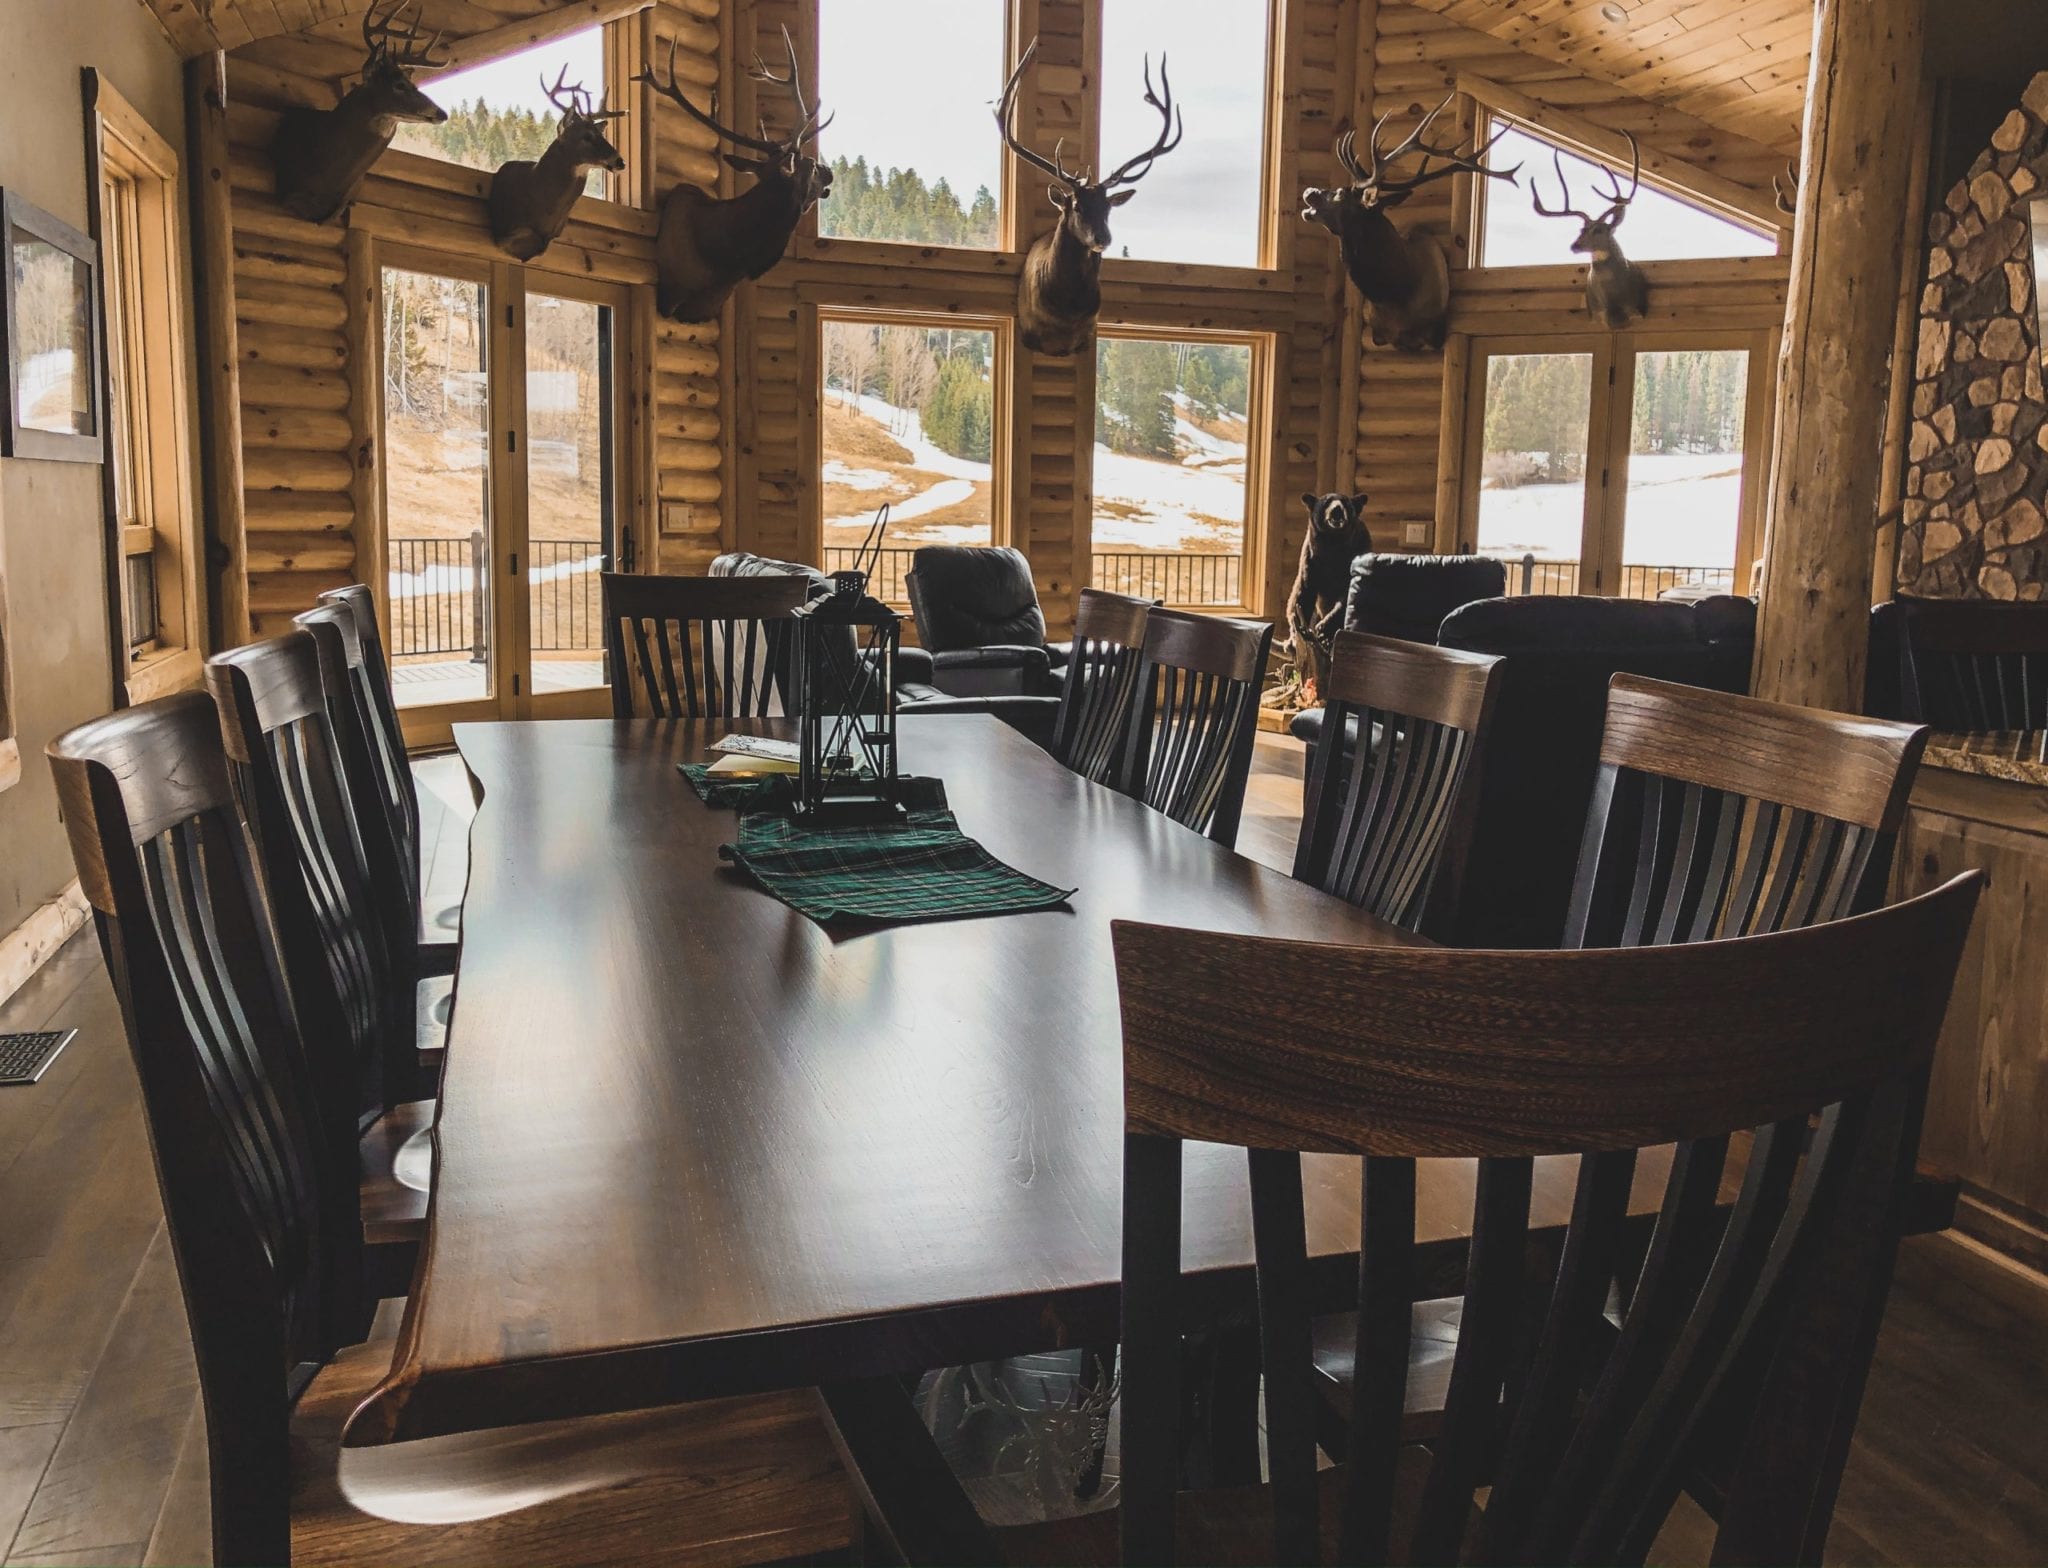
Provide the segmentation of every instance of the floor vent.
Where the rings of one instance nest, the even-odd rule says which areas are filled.
[[[77,1033],[76,1028],[24,1032],[0,1033],[0,1086],[27,1085],[38,1081],[50,1064]]]

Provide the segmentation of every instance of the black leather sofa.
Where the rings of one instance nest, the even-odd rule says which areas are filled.
[[[1454,937],[1459,946],[1555,947],[1563,936],[1574,872],[1597,768],[1608,681],[1622,671],[1721,691],[1747,691],[1755,636],[1756,607],[1749,599],[1721,595],[1692,603],[1570,596],[1529,596],[1481,600],[1447,615],[1436,639],[1443,646],[1501,656],[1504,662],[1482,773],[1467,884]],[[1300,715],[1296,729],[1317,740],[1321,715]]]
[[[932,682],[945,694],[962,697],[1058,695],[1055,671],[1065,664],[1065,649],[1047,646],[1046,626],[1027,557],[1010,547],[926,546],[917,550],[905,585],[922,648],[932,656]]]
[[[922,647],[906,646],[899,648],[895,688],[899,714],[987,713],[997,716],[1042,746],[1050,744],[1058,703],[1057,694],[957,695],[942,690],[935,680],[935,657]],[[831,577],[816,567],[740,552],[730,552],[716,557],[709,570],[709,576],[797,575],[811,580],[820,592],[829,590]],[[777,684],[786,691],[781,671]]]

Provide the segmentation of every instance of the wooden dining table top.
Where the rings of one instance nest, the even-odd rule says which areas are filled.
[[[939,1366],[1115,1337],[1121,1253],[1122,1052],[1109,923],[1122,919],[1335,943],[1410,944],[1419,940],[1074,775],[994,717],[905,716],[899,739],[905,771],[941,778],[961,828],[1014,868],[1075,892],[1066,908],[992,918],[840,931],[824,929],[750,884],[719,859],[738,816],[703,805],[677,770],[727,732],[789,734],[785,723],[576,720],[458,725],[455,739],[478,789],[457,986],[439,1098],[430,1221],[391,1376],[357,1416],[349,1440],[372,1442]],[[1188,1148],[1183,1253],[1195,1304],[1249,1308],[1252,1254],[1243,1151],[1199,1145]],[[1313,1287],[1338,1307],[1356,1281],[1358,1162],[1314,1155],[1304,1162]],[[1457,1271],[1469,1236],[1473,1165],[1427,1161],[1417,1197],[1420,1265]],[[1537,1161],[1532,1226],[1565,1223],[1575,1161]],[[1637,1206],[1654,1207],[1662,1167],[1645,1160]],[[1316,975],[1303,973],[1303,1006],[1315,1006]]]

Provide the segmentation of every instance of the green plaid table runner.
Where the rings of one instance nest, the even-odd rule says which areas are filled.
[[[708,805],[741,807],[738,843],[721,847],[720,853],[766,891],[821,924],[843,921],[910,923],[1041,910],[1063,905],[1073,890],[1057,888],[1010,868],[961,832],[946,803],[942,782],[932,779],[904,780],[911,808],[902,824],[802,828],[778,811],[752,808],[783,804],[790,786],[787,777],[728,781],[705,777],[701,765],[683,765],[681,770]]]

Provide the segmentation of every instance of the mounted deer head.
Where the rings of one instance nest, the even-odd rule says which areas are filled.
[[[1364,160],[1358,158],[1354,130],[1347,130],[1337,141],[1334,152],[1353,181],[1349,186],[1304,189],[1302,217],[1338,235],[1347,272],[1366,302],[1374,342],[1409,350],[1434,350],[1444,343],[1448,298],[1448,265],[1439,240],[1419,230],[1403,235],[1386,214],[1424,184],[1461,172],[1514,182],[1519,169],[1495,170],[1483,161],[1508,128],[1504,125],[1483,145],[1470,148],[1433,143],[1426,139],[1437,118],[1456,96],[1454,91],[1427,113],[1398,145],[1383,151],[1380,139],[1393,111],[1381,116],[1372,128]],[[1412,175],[1396,176],[1390,166],[1413,154],[1421,159]]]
[[[1609,184],[1605,191],[1596,186],[1595,193],[1606,205],[1597,215],[1571,207],[1571,197],[1558,151],[1552,160],[1560,183],[1562,205],[1554,209],[1545,204],[1532,178],[1531,194],[1535,212],[1547,217],[1577,217],[1582,226],[1570,250],[1590,257],[1585,292],[1586,310],[1612,330],[1624,329],[1646,313],[1648,305],[1647,276],[1623,254],[1615,236],[1639,188],[1640,154],[1634,135],[1628,134],[1632,160],[1629,189],[1623,193],[1618,173],[1606,171]]]
[[[402,34],[397,25],[410,0],[395,0],[386,10],[373,5],[364,15],[362,34],[367,53],[360,81],[332,109],[289,109],[282,117],[270,148],[279,202],[295,217],[322,223],[349,203],[372,164],[386,150],[400,122],[441,123],[447,114],[414,83],[411,72],[422,67],[437,68],[447,62],[433,57],[438,35],[419,45],[417,14]]]
[[[830,195],[832,170],[803,148],[831,121],[804,100],[796,51],[787,28],[783,30],[789,74],[779,77],[756,56],[751,78],[786,89],[795,112],[794,130],[780,141],[742,133],[719,122],[715,91],[708,111],[697,109],[676,83],[674,41],[669,46],[666,81],[646,67],[634,78],[672,100],[692,118],[738,150],[721,154],[732,168],[755,175],[756,184],[738,196],[722,200],[696,186],[680,184],[671,189],[661,204],[656,241],[657,305],[663,317],[683,321],[711,320],[740,281],[764,276],[780,260],[803,212]]]
[[[621,116],[624,110],[591,109],[589,96],[580,85],[565,88],[566,65],[551,88],[541,79],[544,91],[562,116],[554,139],[539,160],[509,161],[493,173],[489,196],[489,213],[494,242],[522,262],[543,253],[563,229],[577,198],[583,193],[585,172],[593,167],[614,171],[624,168],[624,159],[605,134],[604,122]]]
[[[1148,54],[1144,64],[1144,101],[1160,113],[1162,125],[1155,143],[1098,181],[1065,168],[1058,145],[1051,160],[1019,142],[1011,122],[1021,81],[1035,59],[1037,39],[1032,41],[1008,80],[995,114],[1006,145],[1024,162],[1051,177],[1047,195],[1060,215],[1053,228],[1039,235],[1028,250],[1020,273],[1017,315],[1020,339],[1034,352],[1070,356],[1088,345],[1100,306],[1101,256],[1111,242],[1109,214],[1135,196],[1135,187],[1156,160],[1179,145],[1183,129],[1174,104],[1164,53],[1158,90],[1151,81]]]

